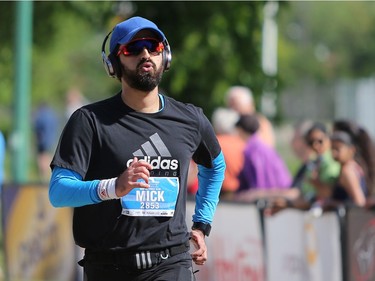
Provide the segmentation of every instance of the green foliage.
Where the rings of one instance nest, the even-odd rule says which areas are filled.
[[[186,102],[192,102],[204,108],[209,115],[216,106],[223,104],[223,97],[226,89],[233,84],[240,84],[252,87],[256,96],[260,94],[264,77],[260,70],[261,15],[263,2],[177,2],[141,1],[130,2],[94,1],[35,1],[33,5],[33,44],[32,67],[32,107],[42,101],[48,102],[63,111],[65,94],[72,86],[79,87],[88,99],[94,101],[114,94],[121,87],[118,81],[107,76],[102,66],[101,57],[101,45],[105,36],[115,24],[131,16],[138,15],[151,19],[165,32],[172,48],[173,57],[171,70],[165,74],[161,87],[167,94]],[[0,51],[1,74],[0,87],[0,103],[10,108],[13,101],[14,63],[14,40],[16,28],[15,21],[16,2],[0,2],[0,36],[7,39],[2,44]]]
[[[367,77],[374,74],[373,66],[375,62],[374,50],[375,44],[375,3],[363,1],[336,2],[326,1],[307,1],[300,2],[289,2],[287,7],[281,10],[279,16],[279,27],[280,33],[279,48],[280,76],[283,81],[290,84],[304,77],[309,77],[322,82],[334,81],[340,78],[352,78]]]
[[[260,68],[262,14],[264,2],[254,1],[221,1],[217,2],[205,1],[136,1],[132,2],[96,1],[34,1],[33,9],[32,102],[34,106],[42,100],[50,102],[62,111],[66,91],[73,86],[79,87],[87,98],[93,101],[114,94],[119,88],[118,81],[107,77],[102,66],[100,52],[103,39],[115,24],[131,16],[138,15],[146,17],[156,22],[165,33],[171,45],[173,57],[171,70],[165,74],[161,87],[167,94],[186,102],[190,102],[202,106],[209,116],[214,108],[223,104],[223,97],[226,89],[233,84],[242,84],[252,88],[257,101],[267,81]],[[349,2],[296,2],[281,2],[278,16],[279,30],[278,48],[279,52],[279,85],[290,84],[304,76],[309,76],[321,81],[329,81],[341,76],[353,78],[373,75],[375,40],[375,3],[359,1]],[[0,49],[0,103],[3,116],[8,116],[13,104],[15,47],[16,22],[15,18],[17,1],[0,1],[0,35],[3,39]]]

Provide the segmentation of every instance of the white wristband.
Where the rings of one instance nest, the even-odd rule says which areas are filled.
[[[99,196],[101,200],[106,200],[117,199],[119,198],[116,194],[115,188],[116,184],[117,177],[115,178],[100,180],[99,184],[97,188],[98,196]]]

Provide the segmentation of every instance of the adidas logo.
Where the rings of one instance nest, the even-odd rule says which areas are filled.
[[[151,164],[153,168],[154,169],[173,170],[177,170],[179,166],[178,164],[178,160],[176,159],[163,159],[163,158],[159,156],[155,158],[153,157],[147,156],[142,157],[144,158],[138,158],[138,160],[143,161],[145,161]],[[127,162],[127,166],[128,168],[133,161],[133,159],[129,159]]]
[[[156,175],[155,173],[162,175],[156,170],[164,170],[177,171],[179,167],[179,163],[177,159],[173,159],[170,152],[160,137],[157,133],[156,133],[149,137],[149,141],[147,141],[141,145],[141,148],[133,152],[133,156],[137,157],[139,160],[146,161],[153,166],[153,173]],[[128,168],[134,159],[129,159],[126,164]],[[175,176],[175,171],[172,175]]]
[[[166,157],[170,157],[172,156],[168,149],[157,133],[156,133],[149,137],[150,140],[141,145],[141,149],[136,150],[133,154],[136,157],[150,156],[151,157],[159,156]]]

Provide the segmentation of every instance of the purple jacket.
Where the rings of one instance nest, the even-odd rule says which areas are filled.
[[[262,142],[256,134],[251,136],[247,142],[244,151],[244,162],[242,170],[239,175],[240,186],[238,191],[243,191],[252,188],[268,189],[273,188],[289,188],[292,180],[291,176],[287,167],[275,149]]]

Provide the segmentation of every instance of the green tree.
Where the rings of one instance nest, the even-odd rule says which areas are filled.
[[[356,78],[374,75],[375,56],[373,51],[375,46],[375,3],[363,1],[335,2],[325,1],[297,2],[288,2],[287,8],[281,10],[279,17],[280,42],[279,47],[280,76],[284,84],[294,83],[303,77],[309,77],[324,84],[342,78]]]
[[[101,65],[100,50],[102,41],[105,35],[115,23],[133,15],[140,15],[155,21],[166,33],[172,48],[173,55],[172,68],[165,76],[162,86],[168,94],[188,102],[192,102],[206,108],[209,114],[216,106],[223,104],[223,96],[227,87],[233,84],[242,84],[251,87],[256,95],[260,94],[264,77],[260,69],[261,15],[263,2],[157,2],[92,2],[48,2],[34,2],[34,16],[32,98],[34,104],[42,100],[47,100],[59,106],[67,89],[72,85],[78,86],[92,101],[113,94],[118,88],[118,84],[105,76]],[[0,89],[3,94],[0,99],[3,104],[11,105],[13,68],[14,30],[7,29],[14,20],[14,2],[0,2],[0,16],[5,24],[0,26],[0,36],[7,39],[0,52],[0,62],[5,66],[2,70],[2,81]]]

